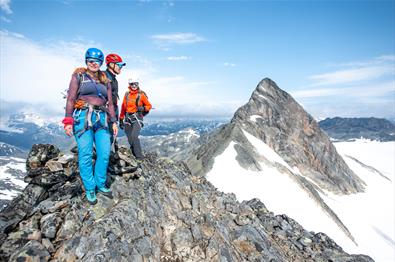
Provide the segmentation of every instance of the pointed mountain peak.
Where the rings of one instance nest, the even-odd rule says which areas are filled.
[[[295,167],[306,177],[310,179],[321,188],[337,194],[348,194],[364,191],[364,182],[360,180],[346,164],[338,153],[327,135],[319,128],[318,124],[311,115],[306,112],[288,93],[279,88],[275,82],[268,78],[264,78],[257,86],[248,102],[237,110],[230,124],[214,134],[210,143],[213,148],[204,148],[198,155],[206,154],[206,161],[200,160],[195,162],[204,161],[200,163],[194,163],[190,165],[197,170],[203,166],[208,171],[212,162],[211,157],[221,153],[231,141],[236,141],[240,145],[248,147],[243,141],[243,130],[262,141],[282,157],[289,166]],[[246,159],[245,152],[237,159]],[[256,166],[254,163],[248,166]]]
[[[257,96],[263,98],[268,98],[266,97],[272,98],[276,97],[276,95],[280,93],[284,93],[287,94],[282,90],[281,90],[275,82],[269,78],[263,78],[265,79],[261,80],[252,94],[252,97],[256,97]]]
[[[275,82],[271,79],[269,78],[263,78],[259,83],[254,92],[258,92],[263,93],[270,91],[268,90],[278,89],[280,89],[279,88]]]

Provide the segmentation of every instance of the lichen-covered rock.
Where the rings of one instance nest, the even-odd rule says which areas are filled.
[[[61,224],[62,220],[60,213],[50,213],[52,214],[48,214],[42,217],[40,222],[41,226],[41,231],[43,235],[47,238],[51,239],[55,238],[56,234],[60,224]]]
[[[47,144],[34,144],[32,147],[31,151],[29,152],[28,157],[26,163],[26,167],[27,171],[41,167],[44,167],[47,161],[55,158],[59,155],[60,151],[58,148],[53,145]]]
[[[28,242],[25,246],[18,250],[10,257],[10,261],[20,262],[21,261],[49,261],[50,257],[49,253],[46,249],[39,241],[33,240]]]

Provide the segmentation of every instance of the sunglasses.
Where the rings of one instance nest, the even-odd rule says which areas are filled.
[[[137,82],[133,82],[128,84],[132,85],[130,86],[138,87],[139,85],[139,83]]]
[[[121,70],[124,65],[125,67],[125,63],[119,62],[116,63],[116,64]]]
[[[95,63],[100,66],[102,65],[102,62],[100,60],[94,59],[88,59],[87,58],[86,63]]]

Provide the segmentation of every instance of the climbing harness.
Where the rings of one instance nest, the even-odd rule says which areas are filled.
[[[100,125],[100,127],[93,131],[97,131],[101,129],[106,129],[108,128],[108,124],[107,122],[108,118],[107,116],[108,112],[108,108],[104,106],[100,106],[92,105],[88,103],[85,102],[84,106],[75,109],[73,113],[73,118],[78,120],[76,120],[77,125],[79,123],[79,117],[84,110],[87,110],[84,122],[84,128],[81,130],[76,132],[77,136],[81,137],[84,132],[92,128],[94,128],[98,126],[96,125]],[[101,113],[104,112],[104,127],[100,122],[100,113]],[[92,116],[95,115],[95,122],[92,122]]]
[[[139,118],[136,114],[137,113],[126,113],[125,118],[126,118],[125,121],[125,125],[130,125],[130,126],[137,121],[138,125],[139,123],[140,128],[143,128],[144,124],[142,119]]]

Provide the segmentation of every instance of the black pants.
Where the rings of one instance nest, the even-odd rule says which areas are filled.
[[[130,124],[125,124],[125,132],[127,136],[129,144],[130,144],[131,150],[136,159],[143,159],[142,151],[140,142],[139,137],[140,132],[141,128],[141,123],[137,122],[139,121],[134,121],[134,122],[129,125]]]
[[[115,139],[116,142],[115,138],[114,133],[112,126],[112,124],[109,124],[110,138],[111,146],[113,143]],[[115,113],[117,121],[118,121],[119,112],[118,111],[118,106],[114,104]],[[117,148],[117,145],[116,146]]]

